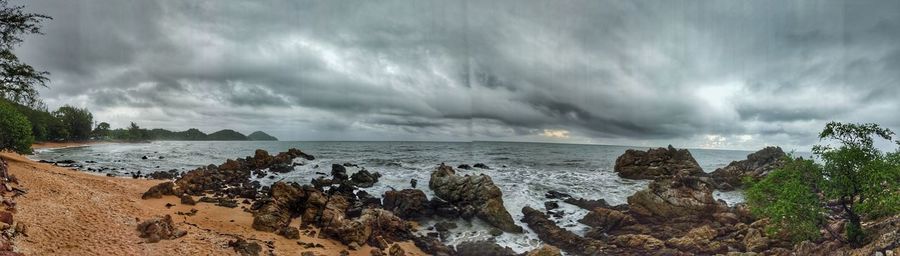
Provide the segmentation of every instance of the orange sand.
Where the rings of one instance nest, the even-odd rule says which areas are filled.
[[[141,195],[150,187],[163,181],[101,176],[32,161],[25,157],[14,153],[0,153],[10,166],[10,173],[18,178],[20,185],[28,191],[26,195],[18,198],[15,219],[27,225],[27,236],[20,236],[14,241],[17,251],[30,255],[233,255],[237,254],[226,244],[236,237],[258,242],[263,248],[262,255],[268,255],[267,250],[277,255],[295,255],[305,251],[312,251],[319,255],[336,255],[347,247],[335,241],[302,235],[299,240],[292,240],[270,233],[257,231],[251,228],[252,215],[241,209],[250,205],[241,204],[236,208],[227,208],[199,202],[196,206],[180,205],[178,197],[168,196],[161,199],[141,200]],[[153,243],[144,243],[135,229],[140,220],[170,213],[179,229],[189,231],[185,237]],[[410,242],[399,243],[409,255],[426,255]],[[304,249],[296,242],[321,243],[325,248]],[[368,255],[372,247],[365,246],[355,251],[350,251],[350,255]],[[176,212],[189,212],[191,208],[199,210],[194,216],[177,215]],[[54,143],[55,147],[74,146],[70,144]],[[164,207],[168,203],[175,204],[170,208]],[[35,146],[46,148],[47,144]]]

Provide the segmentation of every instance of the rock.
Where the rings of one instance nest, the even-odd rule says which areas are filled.
[[[767,175],[770,171],[783,166],[785,154],[780,147],[767,147],[747,156],[747,160],[735,161],[731,162],[728,166],[716,170],[708,175],[716,182],[718,189],[728,190],[742,186],[742,179],[749,176],[755,179],[759,179]]]
[[[233,248],[239,255],[246,256],[258,256],[262,250],[262,247],[256,242],[248,242],[241,238],[237,238],[236,240],[228,242],[228,246]]]
[[[599,230],[601,232],[608,232],[624,226],[636,224],[637,222],[634,218],[619,211],[603,208],[596,208],[578,221],[581,223],[592,227]]]
[[[416,189],[405,189],[398,191],[394,190],[386,191],[383,196],[384,209],[391,211],[398,216],[405,219],[414,219],[432,216],[433,212],[429,207],[429,202],[427,197],[423,191]]]
[[[175,195],[174,182],[165,182],[156,185],[152,187],[146,192],[142,195],[141,199],[158,198],[162,198],[163,195]]]
[[[626,234],[624,235],[620,235],[612,238],[611,243],[620,246],[630,248],[640,249],[648,251],[655,251],[664,248],[664,243],[658,239],[648,235],[640,234]]]
[[[727,245],[712,240],[718,235],[716,230],[707,225],[701,227],[692,229],[688,233],[681,237],[669,239],[665,244],[683,251],[707,254],[723,253],[728,250]]]
[[[389,252],[388,255],[391,256],[405,256],[406,253],[405,252],[399,245],[395,244],[389,248]]]
[[[477,163],[473,165],[474,168],[487,169],[492,169],[486,165],[482,163]]]
[[[485,175],[469,176],[462,176],[456,175],[455,171],[450,166],[442,165],[432,172],[429,186],[434,192],[436,196],[462,209],[469,208],[474,210],[476,216],[489,224],[507,232],[522,233],[522,228],[516,225],[508,211],[504,208],[502,197],[502,193],[499,188],[493,183],[490,177]]]
[[[614,169],[620,177],[634,179],[653,179],[659,177],[663,177],[672,176],[678,173],[693,175],[703,174],[702,169],[687,149],[683,149],[677,150],[669,144],[668,148],[649,149],[648,151],[628,150],[622,155],[617,158]]]
[[[548,201],[544,203],[545,209],[546,210],[553,210],[559,208],[559,204],[555,201]]]
[[[452,222],[442,221],[444,222],[439,222],[434,225],[435,230],[439,232],[444,232],[457,228],[457,224],[453,222]]]
[[[175,179],[178,175],[179,174],[177,169],[171,169],[173,170],[165,171],[159,171],[148,174],[146,177],[153,179],[168,180]]]
[[[364,169],[363,169],[353,174],[350,178],[351,180],[357,187],[367,188],[372,187],[378,180],[381,176],[381,174],[377,172],[372,173]]]
[[[445,245],[441,242],[435,238],[427,236],[413,236],[412,239],[415,245],[424,252],[430,255],[441,256],[447,256],[456,255],[456,251],[449,247]]]
[[[340,181],[347,180],[349,177],[346,172],[346,168],[344,166],[337,164],[333,164],[331,174],[333,178],[333,180],[338,181]]]
[[[462,164],[458,166],[457,169],[470,170],[473,168],[470,165],[466,164]]]
[[[13,225],[13,214],[10,212],[4,210],[0,210],[0,223],[4,223],[8,225]]]
[[[566,203],[574,205],[578,207],[589,211],[600,207],[604,208],[608,208],[611,206],[603,199],[592,200],[580,198],[574,198],[570,197],[563,200]]]
[[[416,188],[417,184],[417,180],[414,178],[410,180],[410,184],[412,188]]]
[[[473,242],[467,241],[469,242],[463,242],[456,246],[457,255],[462,256],[508,256],[517,255],[511,248],[505,247],[500,246],[493,242],[485,241],[477,241]]]
[[[749,228],[747,233],[743,240],[743,243],[747,251],[754,252],[761,252],[768,249],[769,240],[765,237],[764,237],[763,233],[760,229],[754,228]]]
[[[196,201],[194,200],[192,196],[185,194],[180,197],[180,202],[181,204],[190,205],[196,205]]]
[[[571,195],[566,193],[560,192],[553,190],[551,190],[545,193],[545,197],[548,199],[561,199],[572,198],[572,196]]]
[[[334,220],[325,225],[322,232],[340,241],[344,244],[378,244],[381,239],[388,243],[409,240],[412,236],[412,228],[410,224],[388,211],[380,209],[365,209],[360,217],[351,220],[345,219]]]
[[[383,251],[379,249],[375,248],[374,248],[370,250],[370,256],[383,256],[385,255]]]
[[[528,252],[525,256],[562,256],[561,251],[557,248],[553,246],[549,245],[543,245],[541,247]]]
[[[565,229],[559,227],[544,214],[541,212],[527,206],[522,209],[524,216],[523,221],[527,224],[529,228],[535,232],[542,241],[551,245],[556,246],[569,253],[580,255],[599,255],[606,254],[602,252],[603,243],[599,241],[582,237],[575,234]]]
[[[309,186],[300,186],[295,183],[275,182],[269,189],[269,199],[264,201],[260,201],[258,208],[254,213],[253,228],[262,231],[273,232],[287,226],[294,215],[299,214],[303,211],[308,211],[306,203],[319,203],[324,204],[324,199],[319,191]],[[304,220],[312,222],[318,209],[312,209],[313,215]]]
[[[724,202],[720,202],[715,200],[712,195],[712,189],[710,185],[691,176],[684,176],[676,175],[675,177],[655,180],[649,184],[648,188],[637,192],[627,198],[630,212],[645,217],[650,217],[659,220],[666,220],[681,217],[687,217],[699,219],[710,217],[715,213],[727,208]]]
[[[138,225],[137,229],[139,232],[141,238],[145,238],[147,243],[154,243],[164,239],[173,239],[186,235],[185,231],[176,229],[170,215],[166,215],[163,217],[158,217],[152,218],[143,222]]]
[[[224,192],[230,197],[237,197],[255,199],[260,186],[259,182],[250,180],[253,173],[260,177],[266,176],[264,170],[270,169],[274,166],[291,165],[294,159],[300,157],[310,160],[315,158],[297,149],[292,148],[273,157],[263,150],[257,150],[254,156],[241,159],[229,159],[219,166],[211,165],[202,167],[186,172],[179,178],[175,182],[179,190],[191,195],[199,196]]]
[[[290,226],[286,227],[283,227],[276,232],[277,235],[280,235],[286,238],[291,239],[299,239],[300,237],[300,233],[298,229],[294,227],[288,227]]]

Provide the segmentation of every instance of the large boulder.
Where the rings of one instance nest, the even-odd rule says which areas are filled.
[[[685,217],[699,219],[707,218],[712,219],[712,215],[717,212],[723,211],[728,208],[723,202],[715,200],[712,195],[713,188],[707,183],[696,177],[679,175],[671,178],[657,179],[650,183],[648,187],[635,193],[627,198],[630,212],[642,217],[666,221],[674,218]]]
[[[669,239],[666,243],[668,246],[676,248],[682,251],[697,253],[709,254],[724,253],[728,248],[726,244],[714,240],[718,235],[717,231],[708,225],[705,225],[700,227],[692,229],[683,236]]]
[[[431,175],[429,186],[434,192],[436,196],[462,209],[473,209],[476,216],[495,227],[506,232],[521,233],[523,229],[516,225],[508,211],[504,208],[502,197],[502,193],[499,188],[495,185],[490,177],[486,175],[464,176],[457,175],[452,167],[441,164]]]
[[[274,232],[281,229],[289,224],[292,217],[299,214],[308,207],[309,199],[321,197],[321,192],[307,185],[301,186],[295,183],[275,182],[270,188],[268,193],[269,198],[256,202],[259,206],[253,214],[254,217],[252,227],[257,230],[269,232]]]
[[[142,199],[158,198],[162,198],[163,195],[177,195],[174,186],[176,185],[172,182],[164,182],[153,186],[147,191],[142,195]]]
[[[637,224],[637,221],[631,216],[623,213],[619,211],[605,208],[596,208],[579,220],[580,223],[593,227],[592,228],[598,229],[602,232],[608,232],[624,226],[627,226]]]
[[[527,206],[522,209],[524,216],[523,220],[538,236],[544,242],[557,247],[568,253],[579,255],[602,255],[609,254],[604,252],[605,244],[597,240],[582,237],[572,232],[557,226],[555,222],[551,220],[544,213]]]
[[[668,148],[662,148],[650,149],[646,151],[633,150],[629,149],[622,155],[617,158],[614,169],[618,176],[631,179],[653,179],[659,177],[663,177],[672,176],[679,173],[694,175],[703,174],[702,169],[687,149],[676,149],[669,144]]]
[[[324,227],[323,232],[347,245],[356,246],[361,246],[365,244],[373,245],[377,247],[396,242],[408,240],[413,238],[411,224],[387,211],[380,209],[365,209],[360,217],[353,219],[343,219],[328,226]]]
[[[504,247],[499,245],[494,242],[488,241],[466,241],[468,242],[463,242],[456,246],[457,256],[511,256],[518,255],[512,249],[508,247]]]
[[[365,169],[363,169],[350,176],[351,181],[358,187],[366,188],[371,187],[376,183],[381,176],[381,174],[377,172],[370,172]]]
[[[744,177],[761,178],[768,174],[770,171],[783,166],[785,154],[780,147],[767,147],[763,149],[748,155],[745,160],[731,162],[728,166],[716,170],[709,174],[716,184],[719,189],[729,190],[743,185],[742,180]]]
[[[141,238],[145,238],[147,243],[155,243],[165,239],[174,239],[186,235],[187,231],[176,229],[173,221],[170,215],[166,215],[163,217],[154,217],[143,222],[138,225],[137,229]]]
[[[430,207],[430,204],[427,197],[424,192],[418,189],[405,189],[398,191],[394,190],[386,191],[383,196],[384,199],[383,204],[384,209],[391,211],[398,216],[405,219],[414,219],[432,216],[433,212]]]

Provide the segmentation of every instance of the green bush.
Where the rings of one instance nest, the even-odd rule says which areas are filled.
[[[821,178],[821,167],[811,160],[788,157],[784,166],[771,172],[765,177],[757,182],[747,179],[751,183],[746,193],[747,202],[751,209],[751,213],[760,218],[769,218],[772,224],[766,230],[769,235],[777,235],[787,237],[796,242],[815,239],[819,237],[819,228],[824,220],[824,210],[816,192],[816,185]]]
[[[31,125],[25,116],[17,111],[14,106],[11,105],[4,102],[0,102],[0,151],[8,150],[24,154],[31,153],[31,145],[34,140],[32,133],[32,129]]]

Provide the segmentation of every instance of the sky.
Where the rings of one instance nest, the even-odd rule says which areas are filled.
[[[283,140],[426,140],[449,141],[488,140],[687,147],[696,148],[756,149],[770,144],[801,151],[818,142],[817,135],[828,121],[876,123],[900,131],[900,1],[369,1],[216,1],[27,0],[26,9],[54,17],[43,25],[44,36],[31,36],[15,51],[26,62],[51,73],[49,86],[40,90],[43,99],[51,109],[66,104],[90,109],[96,119],[122,128],[132,121],[144,127],[180,130],[194,127],[209,132],[229,127],[247,134],[260,129]]]

